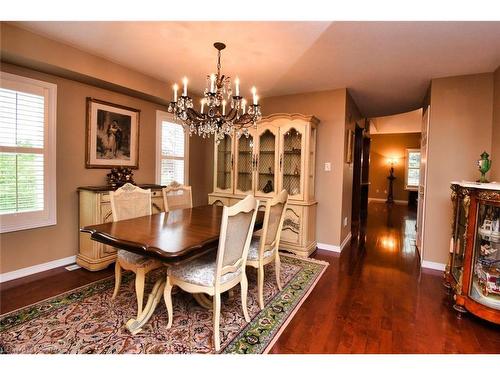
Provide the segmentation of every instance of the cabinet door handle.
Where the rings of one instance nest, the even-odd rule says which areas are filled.
[[[280,170],[281,172],[282,170],[282,164],[283,160],[283,156],[281,153],[279,162]]]
[[[235,169],[234,168],[234,157],[235,156],[231,155],[231,170]]]
[[[252,169],[255,170],[256,168],[256,160],[255,162],[256,158],[254,154],[252,156]]]
[[[259,169],[258,168],[259,155],[258,157],[258,155],[255,155],[255,170]]]

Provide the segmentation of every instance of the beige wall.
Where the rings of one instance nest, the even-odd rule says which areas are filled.
[[[491,157],[492,161],[492,166],[491,171],[489,176],[489,180],[494,181],[500,182],[500,66],[494,73],[494,91],[493,114],[492,144],[492,153]]]
[[[400,133],[398,134],[371,134],[369,182],[370,180],[369,198],[382,199],[387,199],[388,182],[387,177],[389,174],[390,167],[387,163],[387,158],[397,158],[398,162],[394,167],[394,174],[396,177],[393,184],[393,195],[395,200],[408,200],[408,192],[405,188],[406,149],[411,148],[420,148],[420,143],[421,133]]]
[[[354,128],[354,122],[359,115],[354,103],[349,99],[346,88],[335,90],[267,98],[262,100],[262,107],[266,115],[282,112],[289,113],[301,113],[307,115],[314,115],[320,119],[317,136],[316,179],[316,188],[315,195],[318,202],[317,223],[317,242],[338,246],[349,232],[350,228],[350,218],[352,183],[352,171],[349,165],[344,163],[344,142],[346,126]],[[324,162],[332,162],[332,172],[324,172]],[[348,216],[349,223],[346,227],[342,228],[343,215]],[[350,121],[345,111],[353,112]]]
[[[139,169],[134,170],[134,177],[137,183],[153,183],[155,178],[155,144],[156,110],[165,110],[165,107],[143,100],[74,81],[3,63],[1,67],[2,71],[51,82],[57,84],[57,225],[53,226],[2,234],[1,239],[0,273],[3,273],[75,255],[78,249],[78,198],[76,187],[86,185],[105,185],[108,169],[85,169],[85,123],[86,97],[90,96],[103,100],[127,106],[141,110],[140,122]],[[193,186],[193,196],[194,204],[207,204],[207,193],[211,191],[212,144],[193,136],[190,146],[190,179]]]
[[[428,161],[423,253],[424,260],[432,262],[446,263],[448,255],[450,230],[449,225],[451,212],[450,189],[450,181],[457,180],[476,180],[479,176],[475,162],[483,151],[491,152],[493,98],[493,73],[480,74],[436,79],[431,81],[430,108],[430,120],[428,140]]]

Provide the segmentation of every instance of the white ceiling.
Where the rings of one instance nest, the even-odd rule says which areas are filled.
[[[500,64],[500,22],[15,22],[19,26],[108,59],[170,83],[179,82],[185,74],[190,80],[190,88],[202,92],[206,74],[216,71],[216,51],[211,45],[216,41],[223,41],[228,45],[222,56],[222,67],[225,74],[240,77],[243,93],[249,94],[250,85],[256,85],[261,97],[333,89],[347,87],[364,115],[368,117],[382,116],[409,111],[419,107],[431,78],[494,71]]]

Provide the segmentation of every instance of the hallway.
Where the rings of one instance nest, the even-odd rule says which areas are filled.
[[[484,353],[500,353],[500,327],[494,325],[468,314],[461,319],[457,319],[446,291],[442,284],[442,272],[426,269],[420,269],[418,255],[415,249],[415,227],[416,213],[404,205],[393,205],[391,209],[386,204],[373,202],[369,205],[365,247],[362,241],[351,241],[351,245],[339,255],[318,250],[313,256],[331,263],[325,275],[273,348],[272,353]],[[305,340],[311,336],[314,340]]]

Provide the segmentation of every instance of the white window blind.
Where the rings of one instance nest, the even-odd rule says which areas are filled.
[[[181,125],[165,121],[162,121],[162,134],[161,171],[161,184],[166,185],[176,180],[179,184],[184,184],[184,154],[185,148],[184,131]]]
[[[407,149],[406,154],[406,177],[405,186],[407,190],[417,190],[419,185],[420,179],[420,149]]]
[[[174,181],[183,184],[188,184],[187,178],[188,154],[188,137],[185,133],[182,125],[176,123],[171,120],[168,114],[158,110],[157,117],[157,135],[159,143],[157,146],[157,182],[163,185],[167,185]]]
[[[55,224],[55,85],[9,74],[2,72],[0,90],[0,210],[1,232],[5,232]]]

